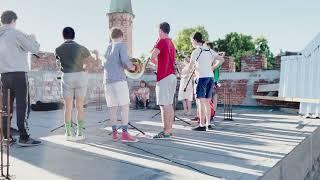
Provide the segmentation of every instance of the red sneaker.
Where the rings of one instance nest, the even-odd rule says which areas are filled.
[[[112,133],[113,135],[113,141],[118,141],[119,137],[118,136],[118,132],[116,131]]]
[[[132,136],[127,132],[122,132],[122,137],[121,141],[124,142],[138,142],[138,139]]]

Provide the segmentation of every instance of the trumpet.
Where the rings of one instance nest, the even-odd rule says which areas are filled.
[[[126,68],[124,72],[125,72],[126,76],[132,79],[140,79],[144,73],[147,66],[150,60],[150,58],[143,60],[142,60],[135,58],[131,58],[130,60],[135,67],[136,67],[135,71],[128,71]]]

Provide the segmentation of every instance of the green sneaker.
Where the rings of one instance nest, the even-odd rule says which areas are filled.
[[[172,135],[172,133],[168,134],[163,133],[165,132],[161,132],[159,133],[152,138],[155,139],[171,139]]]

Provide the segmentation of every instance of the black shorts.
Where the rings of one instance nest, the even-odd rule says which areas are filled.
[[[207,78],[199,78],[197,83],[196,92],[196,98],[201,98],[212,99],[214,92],[214,78],[209,77]]]

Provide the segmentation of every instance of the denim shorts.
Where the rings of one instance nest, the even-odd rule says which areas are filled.
[[[214,78],[208,77],[204,78],[199,78],[197,83],[196,90],[196,98],[202,98],[211,99],[213,97],[214,91]]]

